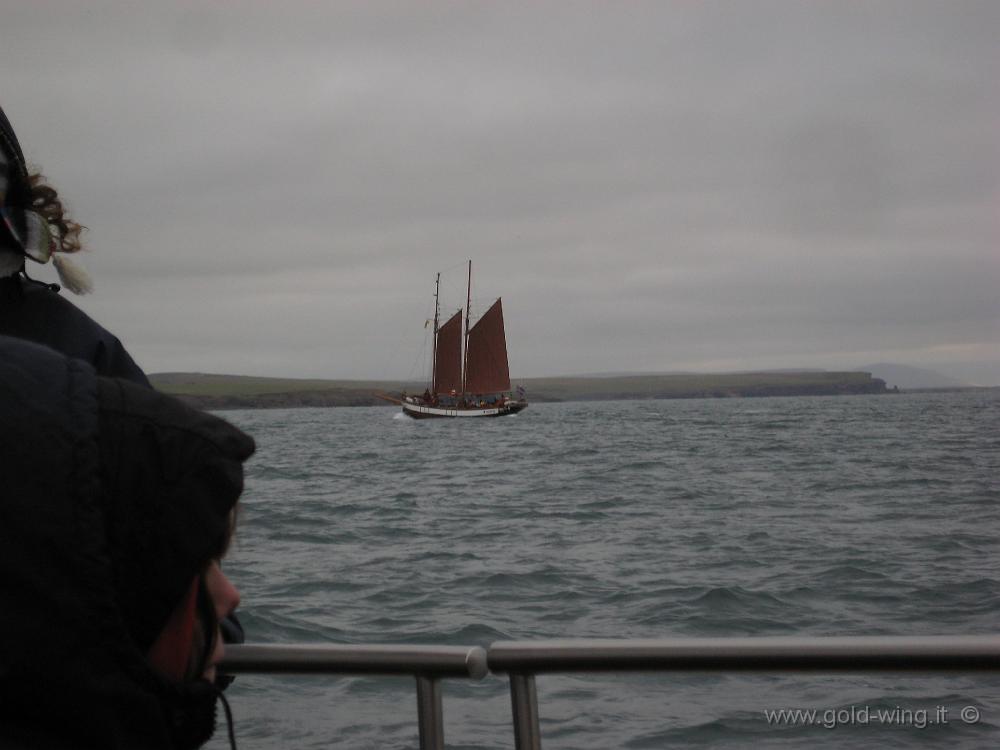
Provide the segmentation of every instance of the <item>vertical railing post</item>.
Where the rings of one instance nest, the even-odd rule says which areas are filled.
[[[444,750],[444,735],[442,701],[440,681],[429,676],[417,674],[416,678],[418,719],[420,750]]]
[[[535,680],[533,674],[509,673],[516,750],[541,750],[538,708]]]

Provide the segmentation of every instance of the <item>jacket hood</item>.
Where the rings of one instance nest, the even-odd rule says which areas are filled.
[[[2,107],[0,107],[0,211],[4,212],[0,219],[0,249],[23,257],[23,251],[13,232],[22,233],[26,231],[23,215],[17,210],[7,217],[6,208],[15,207],[22,211],[30,206],[30,183],[27,165],[18,139]],[[8,219],[14,222],[17,226],[10,227],[6,225]]]
[[[146,652],[197,574],[212,560],[223,557],[235,521],[234,507],[243,489],[242,463],[254,450],[253,440],[221,419],[188,407],[172,398],[122,380],[98,378],[100,474],[105,498],[107,542],[120,606],[131,635],[142,651]]]
[[[171,748],[170,716],[164,707],[171,688],[148,668],[144,655],[195,575],[224,550],[232,510],[242,489],[242,463],[254,450],[252,439],[222,420],[190,408],[169,397],[123,381],[96,377],[90,365],[27,342],[0,337],[0,446],[4,479],[0,500],[0,720],[0,737],[24,735],[31,746],[63,746],[40,738],[63,736],[71,745],[113,748]]]

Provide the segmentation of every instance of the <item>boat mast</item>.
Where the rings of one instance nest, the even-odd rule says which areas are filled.
[[[439,323],[439,296],[440,274],[439,272],[436,277],[435,296],[435,310],[433,330],[432,359],[432,380],[431,387],[436,394],[436,378],[437,360],[436,356],[438,327]]]
[[[462,395],[464,398],[466,391],[468,360],[468,342],[470,326],[469,322],[471,307],[471,258],[468,263],[468,273],[467,302],[465,320],[464,351],[464,355],[462,377]]]

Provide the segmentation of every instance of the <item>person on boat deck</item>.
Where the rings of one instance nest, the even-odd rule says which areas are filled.
[[[41,264],[52,261],[64,286],[76,294],[85,294],[93,289],[88,275],[66,257],[80,250],[82,226],[69,218],[57,193],[38,172],[30,172],[17,136],[2,107],[0,107],[0,334],[41,343],[69,356],[84,360],[93,366],[99,375],[119,377],[152,389],[145,372],[138,366],[117,337],[105,329],[59,293],[59,287],[29,279],[26,260]],[[243,643],[245,635],[236,617],[227,617],[223,623],[224,636],[227,643]]]
[[[83,227],[66,216],[62,203],[56,191],[46,184],[40,174],[29,172],[20,144],[4,112],[0,107],[0,334],[43,343],[65,354],[85,360],[94,366],[99,374],[126,378],[150,388],[149,381],[119,340],[58,293],[58,286],[31,280],[26,271],[26,259],[41,264],[53,261],[64,287],[78,294],[91,291],[90,278],[67,257],[81,249],[80,234]]]
[[[0,453],[3,457],[4,489],[0,497],[0,673],[0,748],[102,748],[116,750],[181,750],[199,747],[214,733],[218,689],[213,683],[223,650],[217,623],[239,604],[239,594],[218,567],[234,529],[235,507],[243,488],[243,463],[254,451],[253,439],[219,418],[191,408],[170,397],[121,379],[98,377],[91,365],[30,342],[0,335]]]

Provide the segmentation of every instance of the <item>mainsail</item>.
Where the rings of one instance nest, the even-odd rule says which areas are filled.
[[[475,394],[483,394],[498,393],[510,391],[510,380],[501,301],[498,299],[471,329],[468,334],[467,348],[465,392]]]
[[[462,314],[460,310],[438,329],[436,349],[435,376],[433,387],[433,392],[446,394],[452,391],[459,392],[462,387],[462,358],[461,354],[462,330]]]

